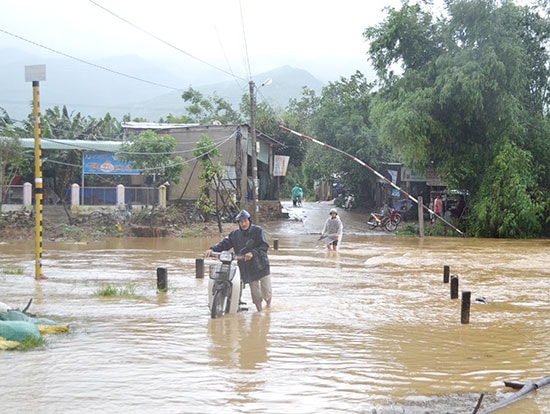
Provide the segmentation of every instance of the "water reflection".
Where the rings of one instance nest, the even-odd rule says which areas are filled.
[[[267,339],[270,327],[271,314],[270,311],[259,313],[254,313],[246,317],[242,314],[230,315],[226,317],[208,321],[208,333],[210,341],[209,351],[211,362],[215,365],[226,367],[238,367],[242,369],[252,369],[259,368],[261,364],[267,362],[268,358],[268,343]]]
[[[487,403],[506,396],[503,380],[522,382],[548,376],[550,331],[549,312],[550,240],[513,241],[462,239],[422,239],[363,234],[347,235],[338,252],[330,252],[317,244],[318,235],[288,233],[277,228],[267,228],[271,238],[278,236],[280,249],[270,252],[274,290],[273,308],[261,313],[250,311],[211,321],[207,304],[207,279],[195,278],[195,260],[214,240],[117,239],[88,245],[50,244],[45,248],[43,270],[50,279],[35,282],[32,243],[0,244],[0,300],[22,308],[33,297],[31,311],[73,326],[68,334],[49,337],[45,348],[28,352],[0,352],[0,364],[4,376],[2,408],[6,412],[117,412],[125,409],[140,412],[209,413],[226,412],[298,412],[457,413],[472,412],[480,393],[485,392]],[[450,300],[449,285],[442,283],[443,264],[460,276],[460,290],[470,290],[473,297],[486,296],[488,304],[471,304],[470,325],[460,325],[460,300]],[[544,388],[505,412],[539,413],[550,411],[550,392]],[[94,293],[104,285],[135,286],[136,296],[126,298],[100,298]],[[160,294],[156,289],[156,267],[168,267],[168,291]],[[23,268],[23,275],[11,274],[6,269]],[[244,301],[251,302],[246,288]]]

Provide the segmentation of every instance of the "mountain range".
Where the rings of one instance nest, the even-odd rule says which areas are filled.
[[[120,120],[127,114],[133,119],[137,117],[154,122],[171,114],[176,116],[183,115],[186,104],[181,97],[183,91],[191,87],[206,96],[217,96],[224,99],[237,109],[243,94],[248,94],[249,88],[248,80],[231,77],[228,73],[222,74],[214,68],[204,68],[197,64],[179,68],[177,64],[157,61],[134,55],[116,56],[91,63],[68,57],[39,56],[16,49],[1,49],[0,54],[3,58],[0,64],[0,106],[13,120],[24,120],[32,111],[32,84],[25,81],[25,66],[42,64],[46,65],[46,80],[40,82],[39,87],[41,113],[47,108],[65,105],[69,112],[100,118],[107,113]],[[264,100],[274,108],[285,108],[290,99],[300,99],[304,85],[319,93],[325,84],[304,70],[287,65],[269,71],[253,75],[259,102]],[[261,86],[267,78],[273,80],[269,85]]]

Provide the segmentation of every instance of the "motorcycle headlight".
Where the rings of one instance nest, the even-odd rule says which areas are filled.
[[[223,251],[225,252],[221,252],[220,257],[219,255],[220,260],[225,262],[227,261],[231,261],[233,257],[233,253],[229,251]]]

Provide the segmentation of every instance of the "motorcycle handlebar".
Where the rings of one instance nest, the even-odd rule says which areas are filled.
[[[228,252],[216,252],[212,251],[208,257],[212,257],[217,258],[219,259],[222,254]],[[232,255],[232,260],[244,260],[246,256],[242,255],[237,255],[233,253],[231,253]]]

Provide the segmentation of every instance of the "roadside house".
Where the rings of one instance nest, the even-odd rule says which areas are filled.
[[[214,125],[180,124],[137,122],[122,122],[123,140],[129,140],[134,135],[138,135],[148,129],[160,135],[168,135],[173,137],[176,141],[175,155],[182,157],[185,162],[180,184],[170,183],[168,191],[168,202],[179,200],[198,200],[199,194],[201,165],[193,156],[193,149],[202,136],[207,135],[217,145],[222,156],[214,160],[222,163],[224,170],[223,185],[230,193],[236,203],[242,208],[251,209],[252,185],[252,138],[250,129],[248,125]],[[283,144],[257,131],[257,159],[259,187],[259,200],[278,200],[279,189],[278,182],[273,176],[273,153]],[[145,184],[145,176],[134,176],[134,185]]]

